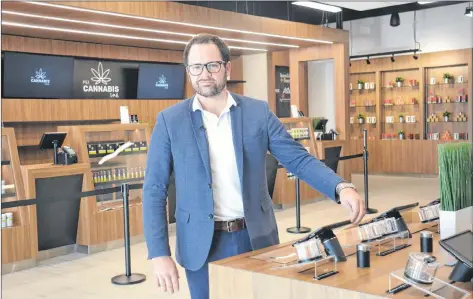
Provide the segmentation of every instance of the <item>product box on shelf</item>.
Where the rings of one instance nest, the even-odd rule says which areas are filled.
[[[97,154],[101,156],[106,155],[107,153],[107,145],[105,144],[97,144]]]

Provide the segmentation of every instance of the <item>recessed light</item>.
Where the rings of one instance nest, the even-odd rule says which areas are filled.
[[[419,4],[423,5],[433,3],[436,1],[418,1],[418,5]]]
[[[47,16],[25,13],[18,12],[12,11],[5,11],[5,10],[1,13],[6,14],[15,15],[50,20],[66,22],[80,24],[84,24],[98,26],[103,27],[123,29],[154,33],[166,34],[173,35],[189,37],[194,37],[195,34],[184,33],[169,31],[151,29],[139,27],[134,27],[96,22],[78,20]],[[237,42],[265,45],[274,46],[294,48],[299,48],[299,46],[295,45],[284,44],[264,42],[255,41],[239,39],[229,38],[222,38],[223,40]]]
[[[108,33],[104,32],[98,32],[79,30],[63,28],[55,27],[40,26],[21,23],[9,22],[2,21],[2,25],[16,27],[36,29],[46,30],[53,31],[61,32],[82,34],[86,35],[99,36],[120,38],[134,40],[140,40],[156,42],[167,43],[179,44],[186,45],[188,41],[180,41],[174,40],[153,38],[133,36],[129,35],[117,34]],[[234,49],[246,50],[267,52],[266,49],[255,48],[234,46],[229,46],[229,48]]]
[[[334,6],[320,3],[316,2],[308,1],[295,1],[297,2],[292,2],[293,5],[301,6],[310,8],[320,10],[326,11],[334,13],[341,12],[342,10],[341,8]]]
[[[32,2],[27,1],[26,3],[70,10],[79,11],[90,13],[128,18],[153,22],[173,24],[186,26],[198,28],[218,30],[252,35],[264,36],[278,38],[311,42],[318,43],[333,44],[333,42],[321,40],[278,35],[274,34],[263,33],[220,27],[211,26],[189,23],[172,21],[153,18],[111,12],[105,11],[95,10],[78,7],[62,5],[54,4],[40,1],[36,1]]]

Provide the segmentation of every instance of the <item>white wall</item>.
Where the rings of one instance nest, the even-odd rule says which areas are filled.
[[[267,59],[267,54],[265,53],[257,54],[243,55],[243,80],[245,80],[244,87],[244,95],[250,97],[268,102],[268,82]]]
[[[417,11],[417,41],[420,42],[421,53],[469,48],[473,48],[473,18],[465,17],[464,14],[467,3],[421,10]],[[400,13],[400,18],[401,24],[397,27],[392,27],[389,25],[390,15],[372,18],[362,19],[351,21],[352,33],[352,50],[351,55],[360,55],[372,53],[400,50],[413,49],[414,45],[413,27],[414,23],[414,12]],[[346,21],[344,25],[344,30],[350,30],[350,22]]]
[[[308,99],[309,117],[323,117],[329,120],[326,127],[327,132],[331,129],[336,129],[335,116],[334,80],[334,60],[328,60],[312,61],[308,62]]]

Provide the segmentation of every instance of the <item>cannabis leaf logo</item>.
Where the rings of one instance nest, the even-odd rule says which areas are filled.
[[[110,74],[110,69],[108,69],[104,71],[103,66],[101,62],[99,62],[97,70],[91,68],[91,71],[94,76],[91,79],[96,85],[100,83],[106,85],[113,79],[109,78],[108,79],[109,72]]]
[[[166,77],[163,75],[161,75],[158,80],[159,84],[165,84],[166,82]]]
[[[42,68],[39,69],[39,70],[34,73],[36,73],[35,78],[36,76],[36,79],[42,80],[46,79],[46,72],[43,72]]]

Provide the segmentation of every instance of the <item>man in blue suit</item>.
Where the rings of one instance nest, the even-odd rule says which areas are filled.
[[[167,189],[171,173],[175,175],[176,195],[176,259],[185,269],[192,299],[205,299],[209,298],[208,263],[214,261],[279,243],[278,230],[266,179],[266,157],[268,150],[290,172],[302,179],[312,187],[349,209],[353,223],[359,223],[365,213],[364,204],[353,185],[345,182],[329,168],[312,156],[288,134],[284,126],[270,110],[268,103],[227,92],[226,83],[231,71],[230,55],[228,46],[217,36],[202,34],[193,38],[187,45],[183,54],[188,77],[197,95],[159,113],[150,143],[143,194],[144,231],[148,250],[148,258],[152,259],[156,281],[163,291],[175,292],[179,289],[178,273],[170,252],[166,211]]]

